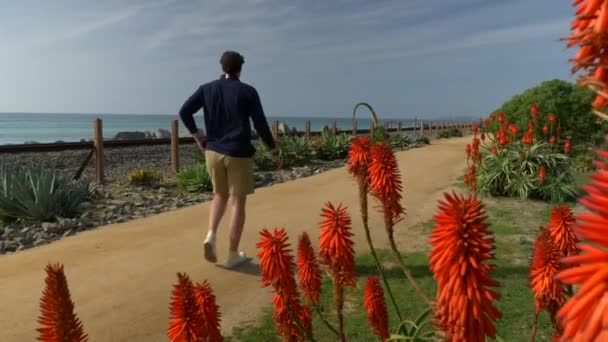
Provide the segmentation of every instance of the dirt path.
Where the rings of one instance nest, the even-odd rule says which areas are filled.
[[[39,301],[44,283],[44,267],[49,262],[64,263],[68,281],[77,312],[91,341],[166,341],[165,333],[169,315],[168,309],[170,294],[177,272],[186,272],[197,282],[208,279],[215,291],[221,308],[223,329],[228,334],[234,326],[250,323],[263,308],[271,303],[269,290],[260,288],[255,245],[261,228],[284,227],[288,230],[291,242],[295,242],[299,233],[306,229],[316,241],[321,208],[325,202],[342,203],[350,208],[357,249],[365,250],[366,246],[357,209],[358,205],[356,189],[345,168],[341,168],[310,177],[258,190],[249,200],[247,224],[241,246],[250,256],[254,256],[254,263],[239,271],[230,272],[205,262],[202,257],[202,238],[208,215],[208,204],[203,204],[135,221],[108,226],[66,238],[54,243],[11,255],[0,256],[0,329],[3,341],[34,341]],[[465,166],[464,147],[470,138],[435,141],[431,146],[399,153],[398,158],[404,181],[405,205],[408,217],[396,229],[400,243],[403,247],[414,241],[407,234],[407,227],[429,219],[436,209],[436,201],[456,180]],[[379,214],[371,213],[371,227],[375,227],[375,239],[378,245],[386,242]],[[218,257],[223,260],[227,246],[225,224],[221,229],[218,244]]]

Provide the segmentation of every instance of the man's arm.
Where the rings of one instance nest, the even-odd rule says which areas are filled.
[[[179,112],[179,115],[184,125],[192,135],[198,133],[198,129],[193,116],[196,113],[201,109],[203,105],[202,94],[202,87],[199,87],[185,102],[182,106]]]
[[[196,141],[200,148],[205,149],[205,138],[198,129],[195,121],[193,116],[197,112],[203,107],[203,92],[202,87],[199,87],[185,102],[182,106],[179,112],[179,115],[183,123]]]
[[[251,111],[251,115],[252,119],[255,129],[262,140],[267,145],[269,149],[274,150],[276,147],[276,145],[265,116],[258,93],[254,88],[252,95]]]

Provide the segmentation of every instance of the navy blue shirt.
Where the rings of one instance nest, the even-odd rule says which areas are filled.
[[[206,129],[206,149],[233,157],[248,158],[254,156],[255,150],[252,144],[250,118],[253,122],[256,131],[265,144],[271,149],[275,147],[275,143],[269,127],[257,92],[255,88],[242,82],[234,77],[226,78],[224,74],[220,79],[202,85],[187,99],[180,110],[179,114],[182,121],[191,134],[196,133],[198,129],[195,122],[193,115],[203,107],[204,113],[204,121]]]

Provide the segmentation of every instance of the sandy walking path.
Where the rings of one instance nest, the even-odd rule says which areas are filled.
[[[169,315],[168,308],[172,284],[176,282],[176,272],[187,272],[193,280],[198,282],[208,279],[216,293],[221,310],[223,331],[228,334],[234,326],[253,322],[262,308],[270,304],[270,291],[260,287],[255,245],[261,228],[285,227],[294,245],[300,232],[307,230],[315,242],[317,238],[321,209],[326,201],[347,205],[352,218],[356,244],[359,250],[366,250],[366,246],[358,212],[358,199],[356,189],[345,168],[340,168],[307,178],[260,189],[249,199],[247,223],[241,246],[249,255],[254,257],[253,263],[238,271],[228,271],[205,262],[202,256],[202,238],[207,221],[208,209],[207,203],[125,223],[112,225],[81,233],[44,246],[0,257],[0,329],[3,341],[31,341],[35,339],[40,298],[44,283],[44,267],[49,262],[59,262],[64,264],[73,301],[91,341],[167,341],[165,334]],[[434,141],[432,146],[398,153],[398,159],[404,181],[404,202],[408,217],[396,229],[401,244],[405,245],[417,238],[407,234],[407,227],[429,219],[436,209],[436,201],[456,180],[465,166],[464,146],[471,138]],[[377,227],[375,235],[378,246],[386,242],[379,214],[371,213],[371,227]],[[225,223],[221,228],[218,241],[218,257],[223,260],[227,246],[227,228]]]

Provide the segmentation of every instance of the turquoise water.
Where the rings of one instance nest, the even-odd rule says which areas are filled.
[[[100,117],[103,121],[104,138],[109,139],[115,136],[120,131],[156,131],[160,128],[170,130],[171,121],[179,118],[174,115],[145,115],[111,114],[94,115],[84,114],[18,113],[0,113],[0,145],[9,144],[21,144],[27,141],[46,142],[64,141],[68,142],[92,139],[93,133],[93,120]],[[268,117],[269,124],[275,120],[286,123],[290,128],[295,126],[298,131],[304,131],[307,119],[311,121],[311,130],[320,131],[325,126],[331,127],[333,121],[336,120],[338,129],[352,130],[352,118],[288,117]],[[359,130],[369,128],[371,123],[369,117],[358,114],[357,118]],[[198,124],[204,128],[202,114],[195,115]],[[412,125],[413,119],[400,119],[403,123],[404,127]],[[180,121],[180,135],[188,135],[186,130]]]

